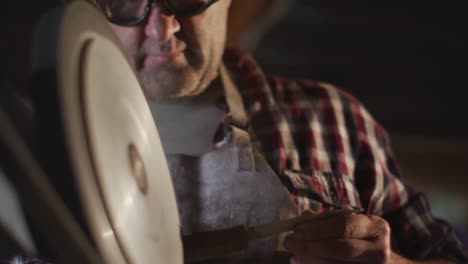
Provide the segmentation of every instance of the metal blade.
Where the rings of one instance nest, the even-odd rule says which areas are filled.
[[[257,239],[270,236],[279,234],[284,232],[291,231],[298,225],[317,220],[319,220],[342,214],[360,213],[364,210],[360,209],[342,209],[319,214],[310,214],[302,215],[298,217],[274,223],[254,226],[248,228],[248,239],[251,240]]]

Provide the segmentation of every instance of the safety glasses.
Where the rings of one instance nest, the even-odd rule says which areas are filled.
[[[120,26],[135,26],[147,18],[150,13],[154,0],[97,0],[98,5],[109,21]],[[187,17],[194,16],[203,12],[219,0],[159,0],[163,6],[164,11],[177,17]]]

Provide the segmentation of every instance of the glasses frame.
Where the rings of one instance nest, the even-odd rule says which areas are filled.
[[[220,0],[210,0],[204,5],[197,9],[193,10],[185,10],[183,11],[177,10],[171,2],[171,0],[161,0],[164,7],[169,13],[174,15],[179,18],[191,17],[199,14],[203,12],[215,3]],[[115,19],[109,16],[105,10],[103,12],[108,20],[112,23],[120,26],[124,26],[129,27],[137,25],[146,19],[150,13],[154,0],[147,0],[147,3],[143,13],[141,16],[134,19],[123,20]],[[102,10],[107,5],[105,4],[107,0],[97,0],[97,1]]]

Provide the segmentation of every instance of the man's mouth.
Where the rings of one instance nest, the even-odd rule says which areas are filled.
[[[157,65],[168,63],[175,61],[182,55],[184,50],[176,50],[174,51],[161,53],[153,54],[148,54],[144,59],[144,66],[152,65],[156,64]]]

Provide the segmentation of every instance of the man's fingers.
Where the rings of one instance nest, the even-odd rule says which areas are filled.
[[[334,262],[385,263],[390,257],[391,252],[390,239],[390,229],[388,223],[383,219],[377,216],[370,216],[354,214],[340,215],[307,223],[296,228],[294,233],[286,238],[284,245],[290,252],[294,254],[299,264],[318,260],[326,263],[328,261]]]
[[[359,262],[382,263],[390,257],[390,247],[381,244],[359,239],[338,239],[318,241],[310,241],[306,242],[292,239],[288,239],[285,245],[295,256],[298,263],[310,263],[310,261],[319,259],[325,262],[329,261],[336,262],[345,262],[349,261],[354,262]]]
[[[293,239],[310,241],[326,239],[342,238],[355,239],[373,239],[390,233],[389,224],[384,220],[377,216],[370,216],[359,214],[345,214],[318,220],[308,223],[303,224],[297,227],[293,235]]]

